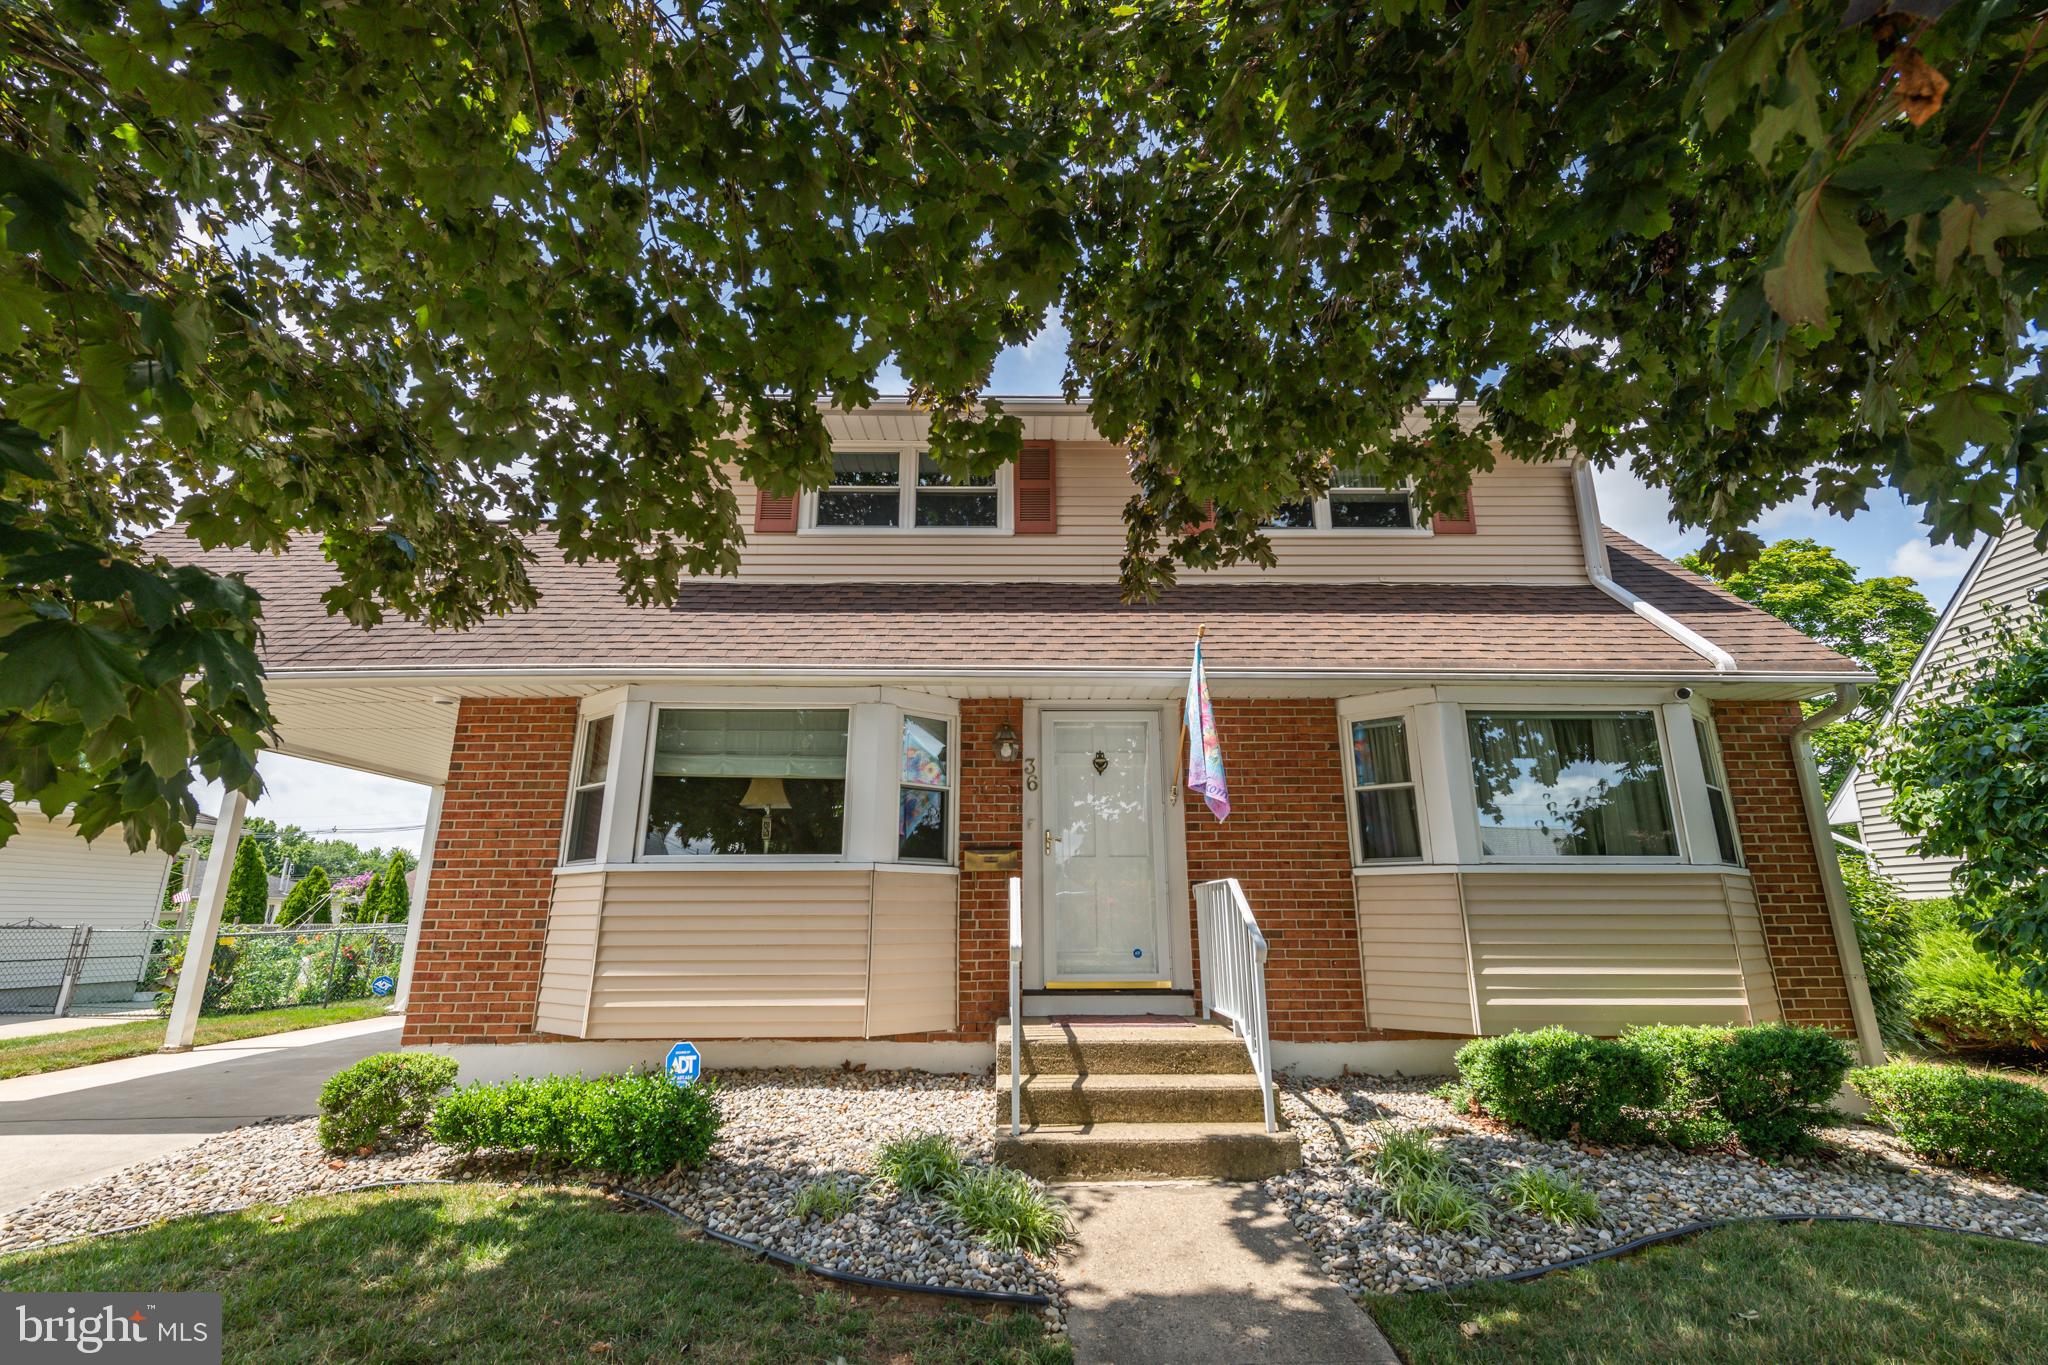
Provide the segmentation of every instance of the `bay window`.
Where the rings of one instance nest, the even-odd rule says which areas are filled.
[[[597,859],[608,775],[613,721],[609,715],[584,722],[572,793],[567,838],[563,856],[565,862],[591,861]]]
[[[1653,710],[1559,711],[1468,710],[1466,718],[1481,855],[1499,858],[1676,858],[1678,850],[1664,756]]]
[[[952,755],[949,744],[949,726],[947,721],[908,715],[903,717],[898,796],[897,856],[904,861],[946,862],[949,858],[948,824],[951,800]]]
[[[841,709],[718,709],[690,707],[657,709],[642,853],[653,856],[807,855],[839,856],[843,853],[846,799],[848,712]]]
[[[1727,780],[1717,734],[1709,723],[1695,716],[1694,724],[1706,782],[1708,801],[1719,857],[1723,863],[1733,865],[1741,862],[1727,791]]]
[[[1417,790],[1410,756],[1406,721],[1396,717],[1351,722],[1351,741],[1353,798],[1359,863],[1417,859],[1422,856]]]

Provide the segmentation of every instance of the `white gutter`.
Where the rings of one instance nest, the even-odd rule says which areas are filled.
[[[1588,576],[1595,587],[1711,663],[1717,672],[1737,672],[1739,667],[1733,655],[1613,580],[1605,543],[1602,536],[1591,468],[1582,458],[1573,462],[1574,493]]]
[[[1864,1064],[1881,1065],[1885,1055],[1871,997],[1852,910],[1842,875],[1809,741],[1812,732],[1848,714],[1857,704],[1861,689],[1851,682],[1836,686],[1836,700],[1822,710],[1804,718],[1792,731],[1789,741],[1839,957],[1842,966]]]

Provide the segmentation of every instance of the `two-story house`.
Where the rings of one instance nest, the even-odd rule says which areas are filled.
[[[1118,601],[1127,457],[1097,435],[1085,406],[1023,400],[1026,454],[984,485],[944,481],[921,455],[925,421],[904,404],[830,415],[837,451],[832,485],[786,500],[738,490],[750,534],[737,579],[694,581],[671,608],[628,606],[607,565],[571,565],[537,537],[539,607],[459,634],[394,622],[364,634],[320,605],[330,573],[311,540],[283,556],[199,552],[169,532],[151,547],[245,574],[262,592],[269,683],[284,751],[432,785],[430,868],[408,973],[405,1042],[450,1050],[470,1077],[656,1062],[674,1039],[696,1041],[711,1066],[854,1063],[959,1070],[987,1067],[1007,1004],[1010,877],[1020,878],[1027,1016],[1181,1016],[1196,1010],[1204,974],[1192,909],[1198,884],[1234,877],[1264,935],[1273,1055],[1302,1070],[1442,1071],[1462,1038],[1553,1023],[1609,1034],[1629,1023],[1790,1020],[1826,1026],[1877,1050],[1853,936],[1802,747],[1800,703],[1863,678],[1852,663],[1600,525],[1588,469],[1504,461],[1474,480],[1461,518],[1420,519],[1404,491],[1346,484],[1275,517],[1276,566],[1189,574],[1155,606]],[[1177,750],[1187,667],[1200,626],[1231,790],[1228,820],[1185,798]]]

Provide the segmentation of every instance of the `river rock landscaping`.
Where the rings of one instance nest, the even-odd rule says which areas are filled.
[[[1051,1257],[995,1247],[962,1226],[938,1197],[905,1195],[873,1176],[875,1151],[890,1139],[934,1133],[950,1136],[969,1167],[989,1163],[993,1128],[986,1077],[887,1072],[781,1070],[730,1073],[717,1080],[723,1125],[707,1162],[699,1169],[630,1185],[714,1230],[835,1270],[872,1277],[986,1291],[1043,1294],[1054,1301],[1044,1316],[1056,1328],[1064,1323]],[[427,1139],[416,1139],[370,1155],[332,1158],[316,1143],[316,1119],[269,1120],[218,1135],[173,1155],[48,1195],[6,1216],[0,1226],[0,1251],[47,1244],[186,1214],[284,1201],[382,1182],[532,1174],[489,1160],[468,1162]],[[823,1183],[850,1194],[851,1206],[837,1218],[794,1216],[793,1207],[806,1189]]]
[[[1285,1080],[1279,1098],[1289,1123],[1302,1137],[1303,1166],[1265,1182],[1331,1275],[1355,1295],[1432,1288],[1553,1264],[1697,1221],[1777,1214],[1857,1214],[1993,1233],[2048,1244],[2048,1196],[1927,1164],[1911,1155],[1889,1134],[1863,1125],[1824,1128],[1822,1151],[1771,1165],[1736,1151],[1682,1152],[1663,1147],[1585,1148],[1563,1141],[1544,1141],[1454,1108],[1429,1092],[1437,1080],[1360,1077],[1337,1080]],[[1487,1226],[1458,1233],[1428,1233],[1390,1213],[1367,1165],[1357,1161],[1388,1128],[1426,1130],[1449,1155],[1453,1179],[1484,1198]],[[1600,1201],[1600,1221],[1577,1227],[1556,1225],[1531,1212],[1516,1211],[1492,1191],[1505,1180],[1536,1167],[1574,1178]]]

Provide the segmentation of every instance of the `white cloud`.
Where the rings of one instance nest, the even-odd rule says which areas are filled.
[[[1597,502],[1602,523],[1666,556],[1673,556],[1696,543],[1697,537],[1682,530],[1672,518],[1672,502],[1667,492],[1647,485],[1630,470],[1618,468],[1594,471]]]
[[[368,848],[402,847],[417,855],[420,849],[429,790],[425,786],[275,753],[265,753],[259,757],[259,770],[266,786],[265,795],[247,811],[282,825],[298,825],[310,834],[341,838]],[[222,794],[219,784],[205,783],[196,793],[203,812],[217,813]]]
[[[1930,602],[1938,605],[1947,601],[1978,553],[1979,545],[1935,545],[1925,538],[1903,542],[1890,556],[1887,569],[1891,574],[1907,576],[1915,579]]]

